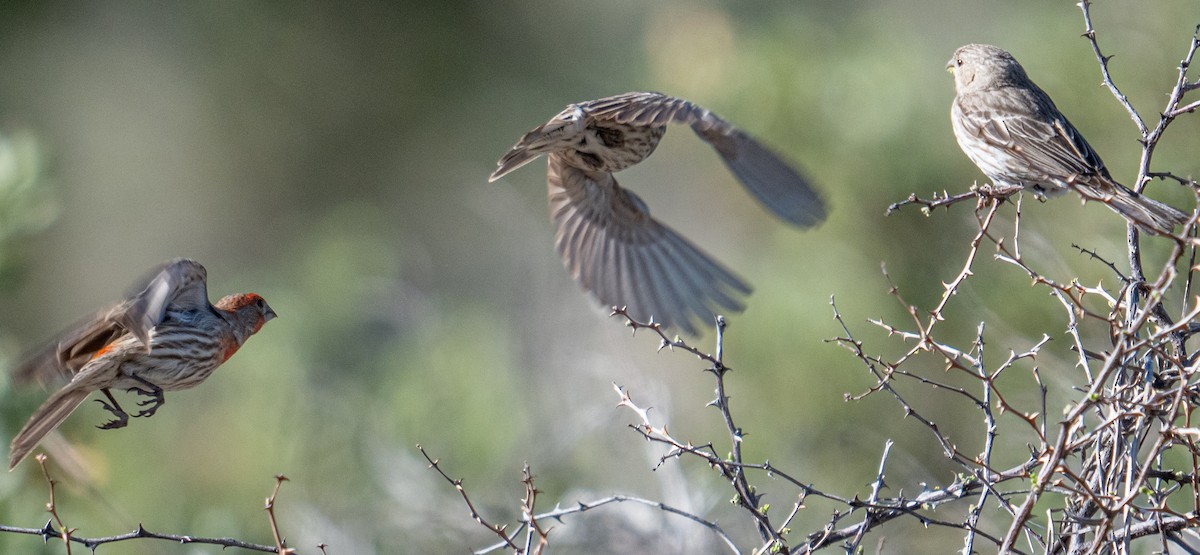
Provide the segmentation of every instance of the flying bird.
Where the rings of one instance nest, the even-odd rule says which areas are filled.
[[[652,154],[671,123],[685,124],[719,153],[728,168],[761,204],[788,223],[803,228],[815,226],[826,218],[826,208],[818,192],[793,167],[763,145],[713,113],[686,100],[651,92],[635,92],[569,105],[561,113],[524,135],[501,160],[489,179],[490,183],[546,153],[548,161],[547,179],[551,220],[557,225],[556,244],[568,272],[604,306],[625,306],[631,316],[643,321],[650,319],[695,335],[695,319],[712,323],[715,309],[742,311],[741,297],[750,293],[752,289],[740,278],[669,227],[652,217],[647,206],[636,194],[620,186],[613,174],[640,162]]]
[[[100,427],[107,430],[126,426],[130,415],[123,410],[109,389],[124,389],[144,397],[134,417],[152,416],[165,401],[164,391],[188,389],[201,383],[276,314],[260,295],[248,293],[225,296],[214,305],[208,299],[205,267],[191,259],[177,259],[162,266],[139,293],[104,310],[61,335],[53,343],[14,370],[14,381],[19,383],[70,380],[37,409],[10,444],[10,471],[21,462],[46,434],[57,428],[93,391],[101,391],[108,401],[96,399],[115,418]]]
[[[1073,189],[1086,200],[1100,201],[1145,231],[1156,234],[1168,234],[1189,219],[1183,212],[1125,187],[1113,179],[1101,159],[1082,135],[1058,109],[1048,95],[1030,80],[1023,67],[1007,51],[991,45],[969,44],[959,48],[946,65],[954,77],[956,95],[952,103],[951,117],[954,134],[962,150],[995,184],[1029,189],[1039,196],[1056,196]]]

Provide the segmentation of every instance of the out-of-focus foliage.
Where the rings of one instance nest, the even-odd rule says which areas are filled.
[[[855,360],[823,340],[838,333],[828,303],[833,294],[847,319],[901,318],[880,263],[912,303],[931,306],[960,265],[974,221],[966,205],[928,218],[911,209],[885,218],[885,206],[914,192],[962,191],[982,178],[954,143],[947,114],[954,89],[943,65],[957,46],[986,41],[1010,49],[1100,152],[1119,180],[1135,173],[1137,130],[1100,82],[1078,11],[1069,2],[599,2],[503,1],[362,3],[19,3],[0,6],[0,125],[20,175],[50,171],[55,194],[40,184],[10,203],[7,154],[0,154],[0,253],[18,252],[17,281],[0,287],[0,332],[9,364],[66,325],[119,296],[150,266],[176,256],[192,256],[209,267],[211,295],[254,290],[280,314],[202,388],[170,395],[164,409],[119,431],[96,431],[102,412],[85,404],[62,428],[90,477],[63,478],[59,505],[68,524],[96,537],[135,528],[270,542],[261,504],[277,472],[289,476],[276,511],[293,547],[328,543],[332,553],[459,552],[494,540],[468,519],[454,491],[427,469],[412,446],[421,442],[467,485],[479,507],[501,521],[518,513],[520,464],[530,462],[545,500],[575,501],[619,491],[665,500],[724,522],[736,522],[725,487],[704,467],[651,471],[657,460],[614,408],[613,380],[629,388],[680,436],[702,442],[722,437],[709,383],[685,358],[656,355],[654,341],[628,332],[585,297],[560,266],[546,212],[541,161],[488,185],[494,162],[520,135],[570,102],[641,89],[689,98],[736,123],[800,164],[827,195],[832,215],[822,227],[802,234],[770,219],[736,184],[713,154],[684,128],[671,131],[651,160],[618,176],[660,216],[756,287],[745,314],[732,315],[726,344],[734,411],[749,433],[746,452],[848,497],[867,487],[885,438],[896,439],[887,483],[908,489],[945,479],[946,467],[932,439],[882,398],[846,404],[842,395],[871,383]],[[1192,1],[1147,4],[1103,3],[1093,10],[1115,79],[1146,116],[1161,106],[1197,17]],[[1120,260],[1125,224],[1105,208],[1064,200],[1024,205],[1022,247],[1087,280],[1107,279],[1106,268],[1071,251],[1073,241]],[[1014,270],[992,266],[963,290],[963,306],[990,308],[989,330],[1025,342],[1063,324]],[[704,536],[682,520],[615,507],[599,536],[576,518],[554,533],[573,551],[614,554],[646,540]],[[36,527],[44,523],[45,483],[29,461],[0,480],[0,523]],[[1156,165],[1183,175],[1200,175],[1200,117],[1179,120],[1157,153]],[[6,439],[45,397],[44,391],[5,392],[0,429]],[[958,536],[935,530],[888,538],[895,552],[950,552]],[[1072,367],[1066,344],[1049,347],[1040,362],[1050,384]],[[0,553],[59,553],[36,538],[0,535]],[[1190,210],[1190,193],[1156,181],[1149,194]],[[799,515],[792,530],[815,531],[829,518],[817,510]],[[162,553],[165,545],[128,543],[121,553]],[[936,416],[956,439],[954,404]],[[736,538],[753,537],[750,527],[732,527]]]
[[[19,241],[24,237],[42,230],[53,221],[57,213],[57,206],[52,197],[47,183],[45,156],[34,134],[27,130],[0,130],[0,290],[12,281],[10,273],[17,265],[15,253],[20,251]]]

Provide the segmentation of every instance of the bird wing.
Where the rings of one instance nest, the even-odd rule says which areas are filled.
[[[1054,106],[1051,100],[1040,90],[1011,88],[1003,91],[1010,94],[991,94],[988,103],[974,102],[970,99],[959,103],[964,128],[995,148],[1002,148],[1015,157],[1012,175],[1028,174],[1035,167],[1042,174],[1025,176],[1034,181],[1071,181],[1090,176],[1098,176],[1111,180],[1102,160],[1082,135]]]
[[[672,122],[689,125],[700,138],[707,142],[718,152],[729,169],[755,198],[770,211],[789,223],[802,227],[811,227],[823,221],[827,214],[822,198],[807,180],[792,166],[769,149],[714,113],[686,100],[652,92],[633,92],[588,102],[580,105],[591,118],[625,124],[660,127]]]
[[[199,263],[193,260],[181,258],[165,264],[149,281],[142,291],[130,299],[131,303],[126,309],[112,315],[112,319],[138,338],[143,345],[149,346],[149,332],[163,320],[169,307],[179,311],[209,309],[211,305],[208,296],[206,284],[206,269]]]
[[[140,292],[76,324],[14,370],[13,379],[18,383],[40,382],[44,383],[71,378],[89,361],[108,345],[127,334],[133,334],[148,349],[151,330],[163,321],[169,306],[183,310],[209,307],[206,286],[206,272],[203,266],[189,259],[177,259],[160,267]]]
[[[631,316],[642,321],[651,318],[669,327],[677,327],[691,334],[695,333],[694,318],[711,321],[714,316],[714,306],[737,312],[743,308],[738,298],[752,290],[740,279],[674,231],[653,218],[640,198],[620,187],[611,173],[587,171],[570,165],[556,152],[548,156],[548,186],[551,217],[557,227],[556,244],[567,270],[604,305],[627,307]]]

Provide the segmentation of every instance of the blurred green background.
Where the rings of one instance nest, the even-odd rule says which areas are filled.
[[[211,297],[252,290],[265,296],[280,315],[201,388],[170,395],[164,411],[115,432],[94,429],[107,414],[87,403],[61,427],[83,471],[58,470],[61,514],[82,536],[104,536],[134,529],[271,542],[262,504],[276,473],[287,474],[277,513],[291,545],[311,554],[322,541],[332,553],[465,552],[496,539],[472,521],[454,490],[427,468],[413,445],[421,443],[464,483],[490,521],[513,521],[519,514],[521,464],[532,465],[544,508],[620,492],[660,500],[718,521],[748,548],[756,535],[715,473],[691,460],[654,469],[660,449],[639,439],[610,386],[615,380],[679,438],[729,448],[718,413],[709,407],[713,382],[692,357],[657,352],[649,335],[635,337],[587,297],[560,267],[545,206],[544,162],[537,162],[489,186],[485,176],[518,136],[573,102],[634,90],[655,90],[687,98],[719,113],[799,163],[825,193],[833,212],[822,228],[802,233],[774,221],[741,190],[714,154],[684,128],[674,129],[651,160],[620,175],[662,218],[756,286],[745,313],[731,316],[726,348],[734,415],[748,432],[747,457],[770,462],[832,494],[866,496],[885,439],[898,440],[889,463],[890,493],[948,482],[955,471],[927,432],[882,395],[847,404],[842,393],[862,391],[873,382],[853,356],[824,340],[842,333],[832,318],[830,295],[872,353],[895,353],[905,346],[865,322],[871,317],[907,324],[879,269],[883,263],[907,300],[928,310],[960,267],[975,223],[967,204],[926,217],[912,207],[885,218],[885,206],[912,193],[961,192],[982,177],[956,146],[947,120],[953,85],[943,66],[956,46],[990,42],[1011,50],[1099,151],[1119,180],[1131,181],[1140,151],[1136,128],[1104,87],[1073,2],[931,2],[491,1],[278,4],[261,2],[123,3],[9,2],[0,7],[0,361],[8,367],[68,324],[122,295],[150,266],[180,255],[207,265]],[[997,359],[1048,334],[1056,338],[1038,362],[1054,396],[1066,396],[1079,375],[1063,337],[1063,310],[1015,269],[984,257],[950,309],[950,337],[968,341],[983,318]],[[1189,1],[1096,4],[1093,15],[1116,82],[1154,125],[1200,11]],[[1114,282],[1103,267],[1071,250],[1072,241],[1122,261],[1124,221],[1103,207],[1065,200],[1042,204],[1026,200],[1020,236],[1025,255],[1053,279]],[[557,552],[596,553],[714,551],[711,534],[694,524],[641,507],[615,506],[557,524],[550,538]],[[37,527],[45,522],[46,483],[32,460],[0,478],[0,524]],[[910,400],[970,454],[983,437],[980,414],[959,399],[909,387]],[[1157,152],[1156,169],[1200,175],[1200,116],[1178,120]],[[959,550],[960,533],[905,523],[879,530],[889,553]],[[6,442],[46,394],[3,385],[0,427]],[[103,553],[221,553],[220,548],[139,542],[103,547]],[[0,535],[0,553],[61,553],[63,546],[27,536]],[[780,520],[794,501],[795,490],[760,475],[753,478]],[[793,522],[794,538],[821,528],[835,507],[814,501]],[[1037,410],[1027,365],[1014,378],[1015,400]],[[1191,193],[1156,182],[1150,194],[1191,210]],[[1025,458],[1023,431],[1012,433],[1004,465]],[[1150,243],[1148,269],[1163,247]]]

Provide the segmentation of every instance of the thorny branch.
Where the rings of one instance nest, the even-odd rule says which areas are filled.
[[[977,469],[973,476],[958,478],[943,487],[928,489],[915,496],[882,497],[882,492],[886,487],[882,470],[892,444],[887,445],[868,499],[851,498],[829,493],[804,482],[768,462],[753,463],[721,457],[711,444],[698,444],[674,438],[665,425],[656,425],[650,419],[649,410],[636,404],[626,389],[614,383],[619,399],[618,406],[627,408],[639,417],[640,423],[630,426],[649,441],[665,444],[669,449],[660,457],[659,464],[685,457],[699,458],[708,466],[716,470],[734,487],[735,493],[742,492],[733,477],[746,475],[746,471],[761,471],[768,477],[780,480],[799,490],[800,501],[794,505],[781,526],[774,529],[771,540],[761,545],[756,552],[808,553],[845,542],[842,547],[852,553],[866,534],[877,526],[902,517],[914,517],[924,525],[962,529],[999,545],[999,538],[968,523],[935,518],[931,513],[940,507],[982,490],[993,490],[999,483],[1026,479],[1037,461],[1033,459],[1008,470]],[[806,498],[824,499],[846,508],[835,512],[827,525],[820,531],[811,533],[799,544],[787,540],[787,526],[801,509]],[[839,523],[858,510],[864,510],[863,521],[839,528]],[[765,509],[753,510],[743,505],[759,526],[768,522]],[[634,330],[654,325],[635,322],[618,309],[617,314],[624,316]],[[669,342],[694,354],[695,349],[676,339]],[[858,345],[847,330],[846,345]],[[720,359],[700,353],[702,359],[711,361]],[[912,416],[915,412],[905,405],[907,415]],[[936,425],[926,420],[936,433]],[[890,384],[883,384],[881,388],[890,389]],[[947,439],[946,449],[953,450]],[[718,342],[724,337],[719,332]]]
[[[437,472],[456,489],[470,510],[472,519],[501,538],[500,542],[475,551],[475,555],[481,555],[501,549],[508,549],[517,554],[531,553],[531,546],[535,540],[538,545],[532,553],[538,553],[547,545],[550,530],[542,528],[539,522],[550,520],[561,522],[569,515],[586,512],[612,504],[627,503],[646,505],[668,514],[680,516],[707,527],[717,535],[733,554],[738,555],[742,553],[727,533],[717,524],[667,504],[627,495],[616,495],[588,502],[580,501],[569,507],[556,506],[553,510],[535,514],[534,503],[537,493],[528,465],[523,468],[522,483],[525,487],[525,496],[522,500],[522,515],[519,524],[511,534],[507,532],[507,526],[491,524],[480,515],[476,509],[460,479],[451,478],[440,466],[440,461],[431,457],[421,445],[416,446],[429,463],[429,467]],[[516,544],[516,537],[526,533],[526,541],[521,545]]]
[[[504,525],[492,524],[483,518],[470,499],[463,485],[463,480],[451,478],[439,465],[439,460],[431,457],[419,443],[416,447],[427,460],[430,468],[434,470],[456,489],[466,504],[473,520],[502,539],[507,547],[513,549],[515,553],[528,553],[506,533],[507,527]]]
[[[623,307],[613,307],[612,315],[622,317],[635,334],[640,329],[649,329],[661,339],[660,350],[665,347],[673,349],[677,348],[696,355],[702,360],[709,362],[710,366],[705,370],[714,376],[716,383],[715,391],[716,397],[707,404],[717,408],[721,414],[730,438],[731,465],[722,467],[722,472],[731,483],[736,495],[735,500],[738,505],[746,509],[756,520],[761,539],[768,544],[784,545],[783,538],[772,526],[768,516],[760,509],[761,497],[749,483],[742,469],[742,443],[744,439],[744,432],[734,422],[725,385],[725,377],[730,369],[723,362],[723,348],[726,323],[722,316],[716,316],[716,355],[711,355],[689,345],[677,337],[669,341],[660,324],[654,323],[641,323],[630,316]],[[622,405],[628,398],[623,397]]]
[[[886,215],[890,215],[908,205],[920,205],[922,212],[928,215],[938,208],[948,208],[953,205],[966,200],[973,199],[980,201],[987,199],[1002,200],[1015,193],[1020,191],[1020,187],[986,184],[981,186],[974,186],[968,192],[951,195],[944,191],[940,193],[934,193],[932,199],[922,199],[914,193],[904,200],[893,203],[886,209]]]
[[[94,553],[99,546],[109,544],[142,539],[153,539],[170,541],[182,544],[204,544],[238,548],[250,551],[283,554],[298,554],[296,550],[284,547],[284,543],[279,533],[273,510],[275,497],[278,493],[280,485],[286,478],[277,475],[275,488],[267,503],[270,525],[276,540],[276,546],[271,546],[251,543],[231,538],[212,538],[187,535],[155,533],[147,530],[139,524],[135,530],[127,533],[105,537],[87,538],[74,535],[77,529],[67,528],[59,514],[54,492],[56,483],[45,466],[46,454],[37,454],[36,459],[41,466],[50,490],[50,498],[46,506],[51,518],[42,528],[25,528],[0,525],[0,532],[40,536],[45,541],[51,538],[61,538],[66,546],[67,554],[71,553],[72,543],[82,545]],[[317,546],[320,552],[325,553],[325,544]]]
[[[1041,262],[1024,257],[1020,248],[1021,196],[1018,188],[983,185],[961,194],[937,193],[927,199],[913,195],[888,207],[889,214],[913,204],[927,214],[975,198],[976,227],[956,276],[942,284],[941,296],[931,310],[908,302],[885,270],[892,298],[901,306],[903,325],[879,318],[868,321],[900,346],[893,355],[873,354],[829,298],[841,335],[828,340],[848,350],[872,381],[864,392],[844,396],[849,402],[880,394],[897,403],[905,420],[918,424],[958,470],[950,483],[890,495],[885,470],[893,443],[886,443],[866,499],[818,487],[771,463],[744,460],[745,431],[735,424],[724,382],[730,370],[723,359],[724,319],[718,319],[715,356],[666,333],[659,324],[637,322],[622,308],[612,309],[635,332],[645,329],[660,338],[659,350],[682,351],[699,358],[716,380],[716,398],[708,404],[720,410],[731,445],[726,451],[710,441],[680,439],[633,399],[630,391],[614,382],[619,407],[630,411],[638,421],[630,426],[649,442],[664,446],[657,465],[696,460],[715,471],[760,537],[754,553],[809,553],[838,544],[847,553],[861,552],[866,535],[882,524],[899,520],[962,531],[962,555],[979,553],[985,543],[1002,553],[1130,553],[1134,541],[1151,540],[1155,551],[1200,553],[1200,426],[1193,418],[1193,406],[1200,401],[1200,373],[1186,342],[1199,331],[1200,300],[1192,298],[1191,285],[1197,265],[1196,215],[1179,234],[1163,237],[1172,247],[1160,269],[1147,275],[1141,256],[1141,237],[1132,225],[1127,232],[1128,264],[1126,271],[1093,247],[1071,244],[1078,252],[1104,265],[1115,279],[1086,286],[1079,278],[1056,279],[1039,269]],[[1027,330],[1025,345],[998,350],[990,344],[986,320],[948,323],[957,295],[974,276],[992,248],[990,269],[1015,270],[1048,296],[1062,316],[1062,328]],[[1200,88],[1200,79],[1187,75],[1200,43],[1200,26],[1193,32],[1159,121],[1151,128],[1113,81],[1091,20],[1089,0],[1080,0],[1085,35],[1100,65],[1103,82],[1138,127],[1143,148],[1135,188],[1140,191],[1154,178],[1200,191],[1197,180],[1167,171],[1150,171],[1154,151],[1173,119],[1198,111],[1200,101],[1185,97]],[[537,522],[620,502],[635,502],[687,518],[711,530],[733,554],[743,552],[717,522],[651,501],[620,495],[535,515],[531,502],[536,490],[527,482],[526,508],[515,533],[485,521],[474,508],[459,480],[450,479],[427,454],[431,466],[458,490],[477,521],[502,539],[480,553],[500,549],[527,554],[534,542],[515,543],[522,531],[545,547],[548,534]],[[965,453],[923,404],[933,390],[941,404],[960,403],[982,422],[978,453]],[[789,527],[812,503],[835,506],[823,526],[799,539]],[[763,478],[795,491],[793,502],[773,513],[754,483]],[[1054,364],[1054,375],[1075,384],[1057,391],[1042,379],[1040,364]],[[1059,349],[1074,366],[1065,368],[1048,344],[1065,335],[1068,349]],[[1015,195],[1012,221],[997,217]],[[1014,465],[1011,454],[1024,444],[1028,457]],[[974,336],[963,340],[962,331],[972,329]],[[925,394],[909,395],[914,386]]]
[[[1197,527],[1200,502],[1195,435],[1180,432],[1191,427],[1191,408],[1199,387],[1186,341],[1197,329],[1192,323],[1200,312],[1188,295],[1195,266],[1194,218],[1173,241],[1174,247],[1159,272],[1148,279],[1142,264],[1140,237],[1131,225],[1127,234],[1130,270],[1127,275],[1092,249],[1074,247],[1106,265],[1119,280],[1119,291],[1055,281],[1036,270],[1020,255],[1017,223],[1010,244],[991,233],[996,204],[982,217],[978,209],[988,206],[981,195],[977,209],[980,230],[970,244],[964,268],[946,285],[940,302],[926,321],[917,308],[904,302],[895,286],[891,290],[911,318],[912,331],[877,320],[873,323],[912,346],[895,359],[868,356],[833,308],[847,336],[836,339],[865,363],[877,382],[863,396],[886,391],[933,433],[950,458],[968,469],[988,466],[998,421],[988,408],[994,404],[1025,421],[1035,441],[1030,442],[1035,463],[1030,469],[1034,487],[1017,497],[989,488],[967,515],[974,524],[994,491],[1001,508],[1013,516],[999,551],[1014,552],[1020,539],[1031,549],[1053,553],[1127,552],[1133,539],[1157,534],[1160,551],[1189,543],[1178,532]],[[983,323],[972,348],[955,348],[934,329],[954,293],[969,279],[983,238],[996,246],[995,259],[1020,269],[1061,304],[1069,323],[1066,330],[1087,382],[1056,423],[1047,417],[1047,390],[1032,367],[1042,398],[1041,411],[1024,413],[1009,403],[985,364]],[[1200,106],[1196,101],[1184,105],[1184,94],[1200,88],[1200,81],[1186,75],[1200,44],[1200,25],[1192,35],[1168,100],[1155,127],[1151,129],[1109,75],[1109,58],[1100,49],[1087,0],[1080,1],[1088,40],[1100,65],[1103,81],[1138,127],[1143,147],[1136,186],[1139,192],[1151,178],[1168,179],[1195,189],[1196,181],[1167,172],[1150,172],[1154,150],[1173,119]],[[958,394],[983,412],[985,424],[984,453],[973,462],[956,452],[934,422],[920,416],[892,385],[898,380],[908,380]],[[925,376],[913,363],[931,355],[941,360],[944,371],[974,371],[983,391],[974,395]],[[1062,503],[1041,522],[1033,516],[1033,507],[1050,492]],[[1182,281],[1184,296],[1175,321],[1162,303]],[[1083,328],[1105,329],[1109,344],[1106,348],[1089,347]],[[1188,497],[1192,511],[1183,514],[1166,502],[1179,491]],[[1010,357],[1005,367],[1022,358],[1033,361],[1044,340],[1022,357]],[[1176,468],[1178,450],[1186,454],[1190,467]],[[941,205],[912,198],[892,206],[918,202],[928,209]],[[972,553],[974,536],[968,531],[962,553]],[[1187,259],[1187,279],[1178,281],[1177,267]],[[1110,307],[1106,314],[1096,311],[1097,305]]]

